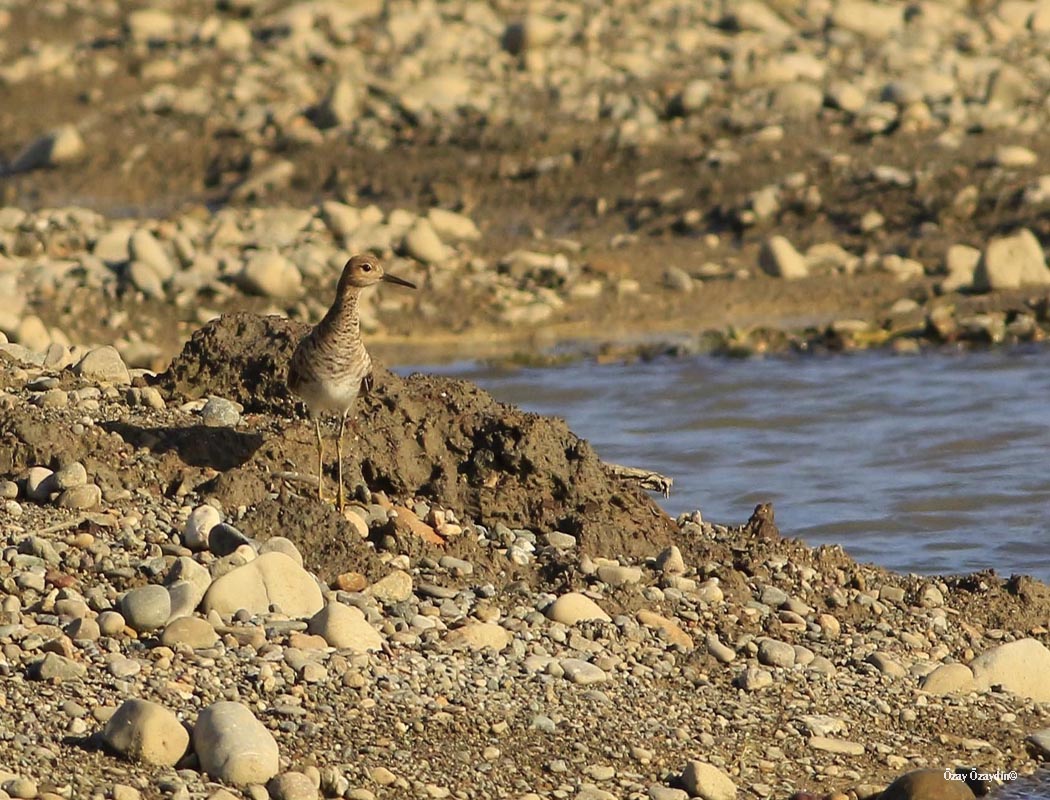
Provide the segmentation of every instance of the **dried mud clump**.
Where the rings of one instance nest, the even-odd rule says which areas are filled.
[[[501,521],[509,526],[542,531],[558,530],[575,535],[582,551],[638,557],[672,542],[674,522],[641,490],[611,475],[588,443],[571,433],[563,420],[538,416],[495,401],[490,395],[469,382],[419,374],[403,378],[377,366],[373,391],[360,400],[346,463],[348,478],[397,497],[422,496],[489,526]],[[174,400],[188,400],[214,394],[242,403],[247,411],[301,417],[304,411],[284,385],[288,360],[304,327],[281,317],[235,314],[223,316],[196,332],[157,383]],[[288,448],[262,447],[270,460],[291,460],[306,467],[310,464],[309,436],[286,436]],[[258,466],[258,457],[239,469]]]

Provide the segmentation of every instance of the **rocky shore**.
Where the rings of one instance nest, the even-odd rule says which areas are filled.
[[[174,0],[165,4],[0,2],[0,720],[0,798],[578,798],[582,800],[785,798],[799,791],[869,799],[909,769],[969,767],[1000,775],[1029,775],[1050,757],[1050,588],[1023,576],[911,577],[856,563],[837,547],[811,549],[779,534],[768,506],[739,526],[669,516],[560,423],[502,405],[466,382],[378,372],[346,462],[356,501],[345,517],[315,498],[314,431],[283,384],[294,337],[323,313],[347,253],[373,250],[421,291],[366,295],[362,323],[373,351],[401,363],[484,356],[624,358],[709,351],[731,355],[885,347],[900,351],[1042,342],[1050,331],[1048,138],[1050,7],[1038,0],[884,2],[841,0],[782,2]]]
[[[281,379],[298,326],[284,319],[243,314],[221,318],[198,332],[162,375],[126,366],[112,347],[63,352],[64,369],[0,354],[0,491],[3,495],[0,625],[4,682],[0,790],[10,797],[371,797],[678,798],[787,797],[800,789],[871,797],[908,768],[976,765],[987,771],[1030,774],[1050,752],[1049,588],[1028,578],[903,576],[853,562],[839,547],[810,548],[780,536],[768,507],[743,526],[713,525],[694,514],[671,520],[642,492],[613,474],[561,423],[502,406],[463,381],[383,373],[362,409],[351,474],[357,500],[344,517],[314,496],[311,423],[296,412]]]

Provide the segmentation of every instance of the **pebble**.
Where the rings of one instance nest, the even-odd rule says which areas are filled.
[[[49,652],[40,660],[34,663],[30,671],[30,676],[40,680],[49,681],[53,680],[66,681],[81,679],[87,675],[87,669],[84,665],[64,656]]]
[[[108,746],[128,759],[156,765],[169,766],[176,764],[189,747],[189,734],[174,713],[157,703],[137,698],[132,698],[124,701],[103,728],[102,736]]]
[[[369,593],[378,601],[386,605],[395,605],[406,601],[413,595],[413,583],[411,575],[401,570],[394,570],[368,588]]]
[[[402,248],[406,254],[425,264],[440,264],[446,261],[450,256],[449,248],[442,242],[430,221],[424,218],[419,218],[406,233],[402,242]]]

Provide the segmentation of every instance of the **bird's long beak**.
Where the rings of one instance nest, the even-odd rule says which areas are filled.
[[[415,284],[411,282],[396,276],[389,273],[383,273],[382,281],[396,284],[415,289],[417,288]]]

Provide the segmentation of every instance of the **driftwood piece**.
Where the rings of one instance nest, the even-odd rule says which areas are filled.
[[[649,470],[604,462],[604,466],[609,473],[620,479],[638,484],[643,489],[660,492],[665,498],[669,496],[673,481],[671,477]]]

